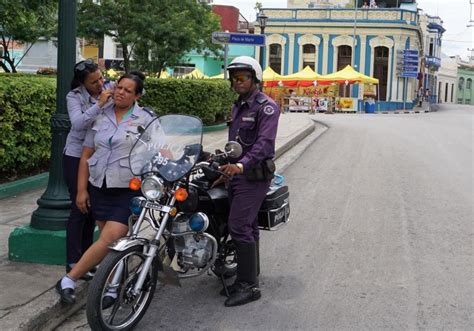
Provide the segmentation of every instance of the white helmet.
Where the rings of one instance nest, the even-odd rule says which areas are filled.
[[[261,82],[263,79],[263,74],[262,69],[260,65],[254,58],[247,56],[240,56],[236,58],[228,65],[227,69],[230,75],[234,70],[246,70],[251,71],[254,75],[258,82]]]

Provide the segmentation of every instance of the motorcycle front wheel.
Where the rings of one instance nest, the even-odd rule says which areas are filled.
[[[88,322],[92,330],[130,330],[139,322],[146,312],[149,305],[153,297],[157,283],[157,264],[153,262],[148,272],[141,290],[139,294],[134,294],[133,290],[140,274],[143,269],[146,257],[143,251],[143,246],[134,246],[122,252],[111,251],[104,259],[101,263],[93,279],[89,288],[87,304],[87,316]],[[115,299],[110,300],[115,296]]]

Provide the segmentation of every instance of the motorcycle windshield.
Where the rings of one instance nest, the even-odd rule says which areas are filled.
[[[202,121],[197,117],[185,115],[166,115],[154,119],[137,138],[131,150],[129,157],[130,166],[132,173],[136,176],[140,176],[152,172],[156,172],[164,179],[170,182],[175,181],[183,177],[190,171],[197,161],[201,152],[202,134]]]

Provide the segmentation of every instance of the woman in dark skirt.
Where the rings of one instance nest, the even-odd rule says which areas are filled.
[[[90,213],[84,214],[76,207],[77,182],[79,163],[84,139],[88,129],[100,113],[112,94],[112,84],[105,82],[97,64],[90,59],[78,62],[74,67],[74,75],[71,84],[71,91],[66,95],[68,114],[72,125],[66,141],[63,156],[63,165],[64,177],[69,191],[71,203],[71,209],[66,228],[66,272],[69,272],[85,251],[92,245],[95,223]],[[82,278],[88,280],[92,279],[92,274],[88,272]]]
[[[101,231],[99,239],[88,249],[70,271],[57,283],[56,288],[64,303],[75,303],[75,297],[74,292],[76,280],[83,276],[88,270],[99,264],[109,251],[108,246],[114,241],[126,235],[128,231],[129,203],[130,199],[139,193],[128,188],[129,182],[133,176],[129,167],[128,156],[135,139],[133,139],[134,133],[138,134],[138,126],[146,126],[155,117],[152,113],[138,106],[137,101],[143,93],[143,84],[144,76],[140,73],[123,75],[118,81],[113,96],[113,102],[105,106],[102,114],[97,117],[86,135],[79,166],[77,196],[76,202],[77,206],[82,213],[91,213]],[[117,294],[110,293],[111,299]]]

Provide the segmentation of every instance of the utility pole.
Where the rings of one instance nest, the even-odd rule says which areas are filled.
[[[76,59],[76,1],[60,0],[59,5],[58,32],[58,50],[57,65],[58,69],[56,99],[56,111],[51,120],[52,139],[51,148],[51,161],[48,185],[46,190],[38,201],[38,207],[32,214],[30,226],[16,228],[9,236],[9,260],[50,264],[65,264],[65,227],[70,211],[70,200],[68,191],[63,178],[62,163],[62,155],[67,135],[70,129],[70,121],[67,111],[66,96],[73,74],[73,69]]]

